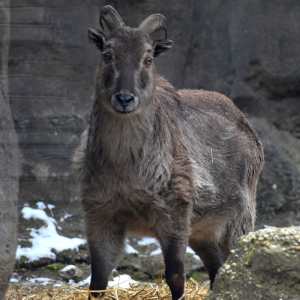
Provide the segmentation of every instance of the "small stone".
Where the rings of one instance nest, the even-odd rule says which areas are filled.
[[[70,265],[59,271],[59,274],[62,279],[68,282],[69,282],[70,279],[75,280],[73,281],[78,282],[82,280],[83,278],[83,271],[80,270],[80,269],[73,265]]]
[[[298,247],[291,247],[291,248],[296,250],[299,251],[300,251],[300,246]]]

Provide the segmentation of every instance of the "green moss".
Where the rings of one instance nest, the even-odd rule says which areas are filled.
[[[91,270],[89,266],[85,265],[76,264],[75,266],[80,269],[84,272],[91,272]]]
[[[44,267],[45,269],[55,271],[59,271],[61,270],[66,266],[62,264],[50,264],[52,265],[48,265]]]
[[[209,276],[207,274],[203,273],[194,273],[192,276],[193,279],[198,282],[201,283],[205,281],[208,281],[209,280]]]

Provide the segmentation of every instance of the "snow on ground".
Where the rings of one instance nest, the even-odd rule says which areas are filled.
[[[128,244],[128,240],[126,243],[126,250],[125,248],[126,253],[140,253],[130,245]]]
[[[200,260],[199,256],[188,246],[186,252],[186,253],[190,253],[193,254],[194,258]]]
[[[90,274],[90,276],[86,278],[86,279],[81,281],[78,283],[77,284],[77,285],[82,286],[89,284],[90,284],[91,276]]]
[[[67,271],[74,268],[78,268],[77,267],[73,265],[69,265],[65,267],[60,271]]]
[[[44,257],[55,259],[56,255],[50,250],[55,249],[58,253],[66,249],[78,249],[79,245],[86,243],[86,240],[79,238],[68,238],[57,233],[57,228],[61,229],[54,218],[47,215],[44,211],[47,207],[43,202],[36,202],[38,209],[31,208],[26,204],[22,210],[23,216],[26,220],[32,218],[41,220],[46,224],[39,229],[29,228],[31,238],[28,240],[32,243],[32,247],[21,248],[19,244],[17,249],[16,258],[19,259],[23,256],[27,257],[31,261],[37,260]],[[154,243],[159,246],[157,239],[148,237],[145,237],[138,241],[138,245],[149,245]],[[126,253],[140,253],[130,245],[127,240],[126,247]],[[158,249],[151,252],[150,255],[162,254],[160,247]],[[193,253],[195,258],[200,259],[189,246],[187,249],[187,253]],[[56,206],[49,204],[47,205],[53,216],[52,209]],[[69,214],[64,214],[66,215],[60,219],[63,221],[72,215]]]
[[[65,217],[61,217],[60,222],[62,222],[69,217],[73,216],[72,215],[67,213],[63,216]]]
[[[143,238],[137,242],[140,245],[149,245],[153,243],[156,244],[158,244],[158,242],[156,238],[149,237],[145,237]]]
[[[130,276],[128,275],[120,275],[116,277],[114,277],[113,281],[108,281],[108,287],[123,288],[130,288],[130,283],[133,284],[137,282],[133,280],[132,280]],[[40,277],[36,277],[38,278],[33,278],[29,280],[29,282],[38,284],[40,285],[44,285],[51,284],[55,282],[54,287],[58,287],[64,284],[60,281],[56,281],[50,278]],[[69,280],[69,284],[73,285],[74,286],[83,286],[88,285],[90,284],[91,276],[90,276],[85,279],[77,283],[76,284],[73,280]],[[20,279],[11,278],[10,281],[12,283],[18,283]],[[68,265],[66,268],[69,267]]]
[[[162,253],[161,248],[159,248],[155,250],[150,253],[150,256],[157,255]]]
[[[128,275],[120,275],[116,277],[115,276],[113,281],[108,281],[108,287],[123,288],[131,288],[130,283],[133,284],[137,282],[133,280],[132,280],[130,276]]]
[[[138,241],[139,246],[140,245],[146,245],[155,244],[159,246],[160,247],[159,243],[156,238],[149,237],[145,237]],[[199,256],[195,254],[195,253],[188,245],[186,252],[186,253],[190,253],[193,254],[196,259],[200,260]],[[151,252],[150,255],[157,255],[162,253],[161,249],[159,247],[158,249]]]
[[[28,240],[32,243],[32,247],[21,248],[19,244],[17,249],[16,258],[19,259],[23,256],[27,257],[31,261],[37,260],[44,257],[48,257],[54,259],[57,257],[50,249],[54,249],[58,252],[68,249],[78,249],[79,245],[86,243],[86,240],[79,238],[68,238],[64,236],[58,234],[56,227],[59,228],[54,218],[47,216],[44,210],[46,207],[43,202],[39,202],[35,205],[37,205],[38,209],[34,209],[26,206],[22,209],[23,217],[26,219],[31,219],[29,218],[38,219],[44,221],[45,225],[38,229],[30,228],[30,236],[33,237]],[[51,212],[55,205],[51,205],[51,208],[48,206]]]
[[[133,284],[137,282],[133,280],[129,277],[131,276],[123,274],[125,275],[121,275],[114,277],[113,281],[108,281],[108,287],[123,288],[130,288],[130,283]],[[91,276],[89,276],[89,277],[82,281],[76,284],[74,282],[74,285],[84,286],[85,285],[90,284]]]
[[[46,285],[52,283],[53,281],[53,279],[41,277],[37,278],[35,278],[28,280],[33,283],[38,283],[42,285]]]

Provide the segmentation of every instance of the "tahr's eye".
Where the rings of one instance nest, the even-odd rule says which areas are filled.
[[[146,58],[146,61],[145,61],[147,65],[151,65],[151,64],[153,60],[153,58],[151,57]]]
[[[103,54],[104,60],[110,60],[111,58],[111,54],[108,52],[104,52]]]

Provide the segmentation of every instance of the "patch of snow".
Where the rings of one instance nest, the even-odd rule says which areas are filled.
[[[56,220],[54,218],[50,217],[48,217],[46,213],[41,209],[35,209],[28,207],[24,207],[22,210],[23,216],[25,219],[29,219],[31,218],[35,219],[39,219],[45,222],[46,223],[48,222],[56,224]]]
[[[195,252],[188,246],[186,250],[186,254],[187,253],[195,254]]]
[[[113,281],[108,281],[108,287],[125,288],[130,288],[130,283],[133,284],[137,282],[133,280],[132,280],[130,276],[128,275],[121,275],[114,277]],[[74,285],[84,286],[85,285],[90,284],[91,276],[89,276],[89,277],[84,280],[83,280],[78,283],[74,283]]]
[[[138,251],[131,246],[132,245],[126,244],[126,249],[125,249],[127,253],[138,253]]]
[[[59,282],[58,282],[54,284],[53,287],[60,287],[65,283]]]
[[[200,260],[199,256],[193,251],[191,247],[188,246],[186,250],[186,253],[190,253],[194,255],[192,256],[196,259]]]
[[[154,244],[158,244],[158,240],[157,242],[156,238],[145,237],[143,238],[137,242],[140,245],[147,245]]]
[[[53,210],[51,209],[55,208],[55,206],[51,204],[48,204],[47,206],[49,210]]]
[[[60,222],[62,222],[69,217],[70,217],[73,215],[66,213],[64,217],[61,217]]]
[[[37,202],[36,205],[38,208],[39,209],[41,209],[42,210],[46,208],[46,205],[42,202]]]
[[[132,280],[130,276],[128,275],[120,275],[116,277],[115,276],[113,281],[108,281],[108,287],[123,288],[131,288],[130,283],[133,284],[137,282],[133,280]]]
[[[39,278],[34,278],[29,280],[30,282],[37,283],[41,284],[46,285],[53,282],[53,279],[41,277]]]
[[[160,248],[158,248],[158,249],[151,252],[150,255],[150,256],[155,255],[161,254],[162,252]]]
[[[65,267],[60,271],[66,271],[74,268],[78,268],[77,267],[73,265],[69,265]]]
[[[39,258],[48,257],[54,259],[56,258],[56,255],[50,250],[54,249],[58,252],[68,249],[78,249],[78,246],[85,243],[86,240],[79,238],[69,238],[62,236],[57,233],[56,226],[58,227],[55,219],[49,216],[41,209],[45,209],[46,207],[43,202],[38,202],[36,206],[44,208],[34,209],[29,207],[25,207],[22,209],[23,217],[26,219],[31,219],[29,218],[38,219],[44,221],[45,225],[38,229],[30,228],[30,235],[32,238],[28,239],[32,243],[32,247],[21,248],[19,244],[16,254],[16,258],[19,259],[23,256],[27,257],[31,261],[38,260]]]
[[[18,282],[18,279],[14,278],[12,278],[11,277],[10,282],[15,283],[13,282]]]
[[[89,284],[90,284],[91,276],[91,274],[89,277],[84,280],[83,280],[78,283],[77,284],[77,285],[82,286]]]
[[[51,213],[54,218],[54,215],[52,209],[56,207],[55,206],[50,204],[47,205],[47,206]]]

